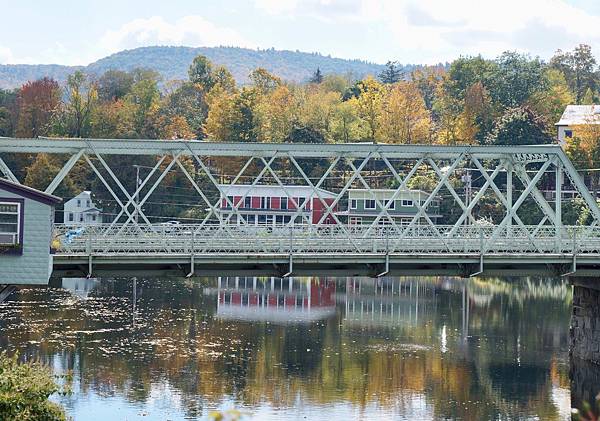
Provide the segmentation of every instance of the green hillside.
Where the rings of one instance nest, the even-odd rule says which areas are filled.
[[[286,80],[300,82],[306,81],[318,67],[325,74],[350,74],[358,78],[371,74],[377,74],[382,70],[383,65],[357,60],[346,60],[314,53],[268,49],[269,50],[255,50],[233,47],[194,48],[188,47],[163,47],[155,46],[122,51],[99,60],[81,69],[93,74],[100,74],[109,69],[129,70],[140,67],[153,69],[161,73],[164,80],[181,79],[187,78],[187,70],[194,57],[200,54],[207,56],[213,63],[226,66],[232,73],[239,83],[245,83],[250,71],[258,67],[263,67]],[[0,88],[15,88],[29,80],[34,80],[45,76],[54,78],[61,83],[78,67],[55,65],[0,65]]]

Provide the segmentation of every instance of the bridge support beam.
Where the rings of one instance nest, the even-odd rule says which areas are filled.
[[[578,279],[572,280],[573,288],[573,299],[570,332],[570,354],[573,359],[579,359],[600,364],[600,281],[596,280]]]

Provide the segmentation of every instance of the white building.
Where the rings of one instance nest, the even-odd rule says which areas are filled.
[[[569,138],[573,137],[573,132],[577,125],[578,126],[589,124],[600,124],[600,105],[568,105],[562,115],[560,120],[555,125],[557,128],[557,138],[560,145],[564,145]]]
[[[102,224],[102,210],[96,207],[91,198],[91,191],[83,191],[76,196],[65,203],[64,208],[64,223],[67,225],[79,226],[84,225],[97,225]]]

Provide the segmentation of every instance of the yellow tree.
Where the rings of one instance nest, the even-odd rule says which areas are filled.
[[[423,143],[428,143],[430,139],[431,118],[424,101],[416,85],[412,82],[400,81],[392,86],[385,96],[379,126],[379,138],[391,143],[406,143],[410,144]]]
[[[236,94],[231,93],[217,85],[209,93],[206,98],[209,108],[208,115],[203,127],[206,134],[210,140],[225,141],[230,140],[232,136],[231,129],[231,124],[233,117],[235,98]]]
[[[568,139],[564,149],[575,165],[581,168],[596,168],[600,163],[600,116],[594,115],[587,119],[586,124],[582,124],[574,127],[572,138]],[[595,171],[590,172],[591,188],[596,198],[598,188],[598,181],[599,174]]]
[[[384,88],[382,84],[371,76],[357,83],[359,95],[349,100],[353,102],[356,107],[361,123],[366,129],[367,135],[370,140],[376,140],[376,136],[378,132],[379,122],[381,116],[384,93]]]
[[[298,97],[288,86],[282,85],[274,89],[270,94],[263,95],[259,98],[255,113],[259,140],[263,141],[272,142],[282,142],[290,133],[294,124],[298,117]]]
[[[366,134],[363,128],[360,124],[356,101],[349,100],[339,103],[336,107],[332,118],[331,129],[331,137],[336,142],[341,142],[345,143],[361,139],[366,137]]]
[[[251,72],[249,76],[251,81],[253,85],[257,90],[263,94],[271,92],[279,86],[281,86],[282,82],[280,78],[270,73],[264,68],[257,68]]]
[[[474,117],[476,117],[471,109],[465,109],[465,101],[457,99],[450,95],[442,84],[439,88],[436,100],[434,106],[435,111],[438,116],[437,127],[437,143],[448,145],[463,144],[472,144],[476,143],[476,136],[478,132],[478,127]]]
[[[541,90],[532,95],[528,102],[532,109],[552,122],[557,122],[560,118],[567,105],[575,103],[575,97],[569,88],[565,77],[561,70],[550,68],[545,71],[545,77],[548,83],[548,89]]]
[[[306,127],[310,127],[322,133],[329,142],[333,137],[332,128],[333,122],[336,111],[336,107],[341,103],[341,96],[338,92],[327,91],[318,85],[314,85],[305,88],[303,99],[300,104],[301,109],[299,116],[300,124]]]
[[[195,134],[189,125],[185,117],[177,115],[166,119],[161,126],[160,137],[164,139],[171,139],[175,140],[180,139],[195,139]]]

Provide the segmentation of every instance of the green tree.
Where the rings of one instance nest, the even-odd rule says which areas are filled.
[[[385,84],[392,84],[396,83],[402,79],[403,73],[401,65],[396,61],[388,61],[385,66],[385,68],[378,76],[380,81]]]
[[[496,65],[492,70],[487,83],[485,85],[494,104],[498,104],[506,108],[512,108],[522,106],[535,93],[540,91],[546,89],[546,80],[544,76],[545,67],[542,61],[538,58],[532,59],[527,55],[521,54],[514,52],[505,52],[495,60]]]
[[[17,109],[17,92],[14,90],[6,90],[0,89],[0,136],[8,137],[13,136],[16,127]]]
[[[67,393],[56,384],[49,368],[34,362],[19,363],[17,356],[9,357],[3,351],[0,355],[0,414],[3,421],[61,421],[66,419],[63,409],[58,405],[48,400],[51,395]]]
[[[200,56],[195,57],[193,61],[188,70],[189,80],[191,83],[200,85],[205,91],[209,91],[212,87],[214,85],[213,66],[209,59],[202,55],[198,55]]]
[[[67,78],[67,89],[69,96],[64,108],[66,123],[67,135],[74,137],[83,137],[89,124],[89,118],[93,108],[96,104],[98,97],[96,84],[82,71],[77,71]]]
[[[494,127],[492,131],[486,139],[488,144],[503,145],[521,145],[544,144],[552,143],[554,139],[547,129],[547,125],[545,121],[529,107],[524,106],[509,109],[494,123]]]
[[[107,70],[97,81],[98,97],[100,101],[105,102],[115,101],[124,98],[129,93],[134,81],[134,75],[125,71],[117,70]]]
[[[164,110],[167,115],[172,118],[176,116],[181,116],[185,118],[191,130],[193,131],[196,138],[200,139],[205,137],[203,126],[208,115],[208,105],[206,99],[207,94],[199,85],[188,82],[183,82],[177,88],[166,96],[164,103]]]
[[[591,89],[593,93],[597,89],[598,83],[598,75],[596,71],[596,60],[594,57],[590,46],[585,44],[580,44],[571,52],[565,52],[558,50],[552,58],[550,62],[551,66],[563,72],[574,95],[577,104],[581,104],[588,89]]]
[[[479,55],[475,57],[461,57],[453,61],[450,66],[447,73],[447,77],[445,81],[445,87],[446,93],[456,99],[463,100],[468,89],[475,84],[480,83],[485,87],[490,84],[492,75],[499,73],[499,64],[494,61],[485,59]]]
[[[157,120],[160,103],[160,94],[156,80],[146,78],[136,82],[132,87],[130,93],[126,96],[125,100],[133,106],[133,119],[135,132],[139,138],[155,138],[157,134]]]
[[[323,82],[324,78],[320,68],[319,69],[318,67],[309,80],[309,83],[317,84],[321,84]]]
[[[315,128],[303,126],[296,126],[292,128],[290,133],[286,139],[286,143],[325,143],[325,139],[323,135],[317,130]]]

